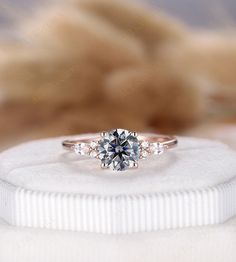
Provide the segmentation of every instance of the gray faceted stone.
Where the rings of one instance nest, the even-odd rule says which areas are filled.
[[[134,164],[138,161],[140,152],[139,147],[139,142],[136,136],[131,132],[127,130],[121,129],[116,129],[107,133],[98,143],[98,156],[101,160],[103,167],[112,167],[113,170],[122,171],[134,166]]]

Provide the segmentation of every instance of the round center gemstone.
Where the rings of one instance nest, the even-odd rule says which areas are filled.
[[[113,170],[121,171],[125,170],[130,167],[134,166],[135,162],[137,162],[139,158],[139,143],[137,137],[131,132],[127,130],[121,129],[115,129],[105,134],[105,135],[98,143],[98,155],[103,165],[108,167],[108,166],[113,168]]]

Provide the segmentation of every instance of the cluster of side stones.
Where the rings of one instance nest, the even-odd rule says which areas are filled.
[[[74,146],[74,150],[76,154],[84,156],[89,156],[96,157],[97,155],[97,142],[93,141],[90,143],[79,143]]]
[[[163,144],[157,142],[153,142],[143,141],[141,142],[140,143],[140,158],[145,158],[150,155],[161,155],[165,150],[165,148]]]

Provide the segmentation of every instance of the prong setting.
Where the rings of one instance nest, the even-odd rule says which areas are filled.
[[[137,169],[138,167],[138,162],[133,162],[130,166],[129,168],[132,169]]]
[[[102,164],[101,162],[101,168],[104,169],[108,169],[109,167],[109,165],[108,164],[103,162]]]
[[[137,132],[131,132],[130,134],[135,137],[139,136],[138,135]]]
[[[108,132],[102,131],[100,134],[101,137],[103,138],[107,136],[108,136]]]

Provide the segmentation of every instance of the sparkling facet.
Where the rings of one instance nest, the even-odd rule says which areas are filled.
[[[149,148],[149,142],[147,141],[143,141],[142,143],[141,141],[141,145],[142,149],[146,149],[145,150]]]
[[[111,166],[114,170],[121,171],[125,170],[130,167],[134,166],[136,161],[138,161],[139,157],[139,143],[137,138],[133,133],[123,129],[116,129],[106,133],[98,143],[98,156],[101,160],[102,164],[106,166]]]
[[[97,146],[97,143],[94,141],[93,140],[90,144],[90,148],[93,150],[95,150]]]

